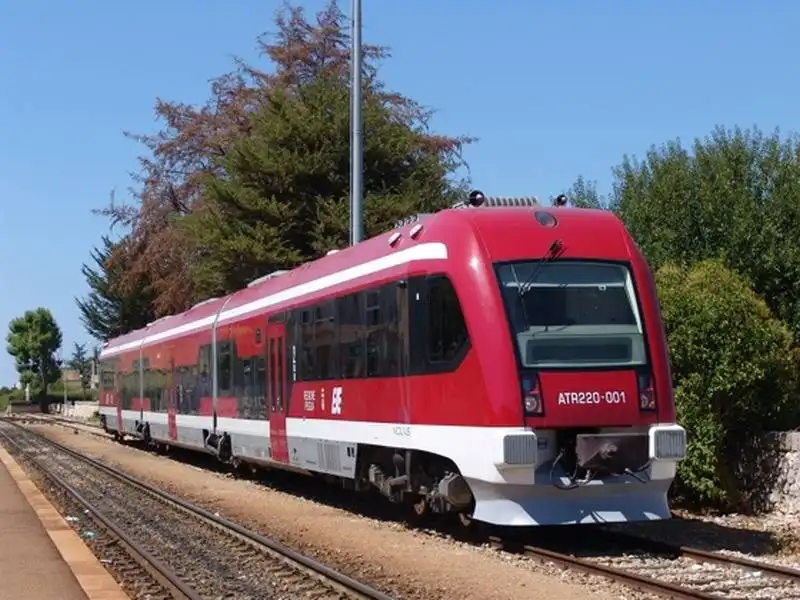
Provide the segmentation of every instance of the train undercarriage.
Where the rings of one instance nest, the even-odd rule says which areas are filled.
[[[505,479],[506,475],[498,471],[497,480],[467,479],[451,459],[428,452],[363,444],[353,445],[353,475],[328,474],[318,468],[304,468],[296,464],[278,464],[272,459],[236,455],[232,438],[228,433],[202,430],[203,446],[154,438],[148,423],[137,422],[122,435],[112,428],[107,430],[120,440],[124,437],[132,438],[147,446],[164,451],[173,446],[193,451],[202,451],[234,469],[255,473],[274,469],[306,475],[353,492],[379,495],[393,504],[405,507],[405,514],[412,522],[422,522],[428,518],[455,517],[464,527],[474,527],[477,522],[524,524],[526,510],[534,519],[529,525],[590,522],[570,516],[552,516],[559,507],[572,503],[577,515],[598,512],[627,510],[628,514],[621,520],[645,520],[665,518],[666,489],[674,475],[674,464],[668,459],[665,467],[650,459],[652,436],[647,426],[611,430],[592,428],[537,431],[533,441],[548,439],[549,452],[540,451],[534,461]],[[502,510],[518,511],[514,517],[495,512],[503,502],[510,502]],[[639,497],[652,499],[651,504],[637,504]]]
[[[455,515],[464,526],[473,526],[472,513],[474,500],[468,484],[451,460],[440,456],[415,450],[395,449],[378,446],[358,445],[357,476],[352,479],[308,471],[302,473],[341,487],[346,490],[362,493],[377,493],[392,503],[409,506],[409,516],[418,521],[432,515]],[[294,471],[298,469],[283,469],[282,465],[268,464],[233,454],[231,435],[203,430],[204,452],[215,457],[221,463],[238,470],[248,470],[252,473],[273,468]],[[136,440],[150,448],[168,452],[171,446],[197,451],[198,447],[174,442],[167,442],[152,437],[149,423],[136,421],[134,430],[123,433],[107,427],[105,418],[101,415],[101,424],[106,432],[111,433],[116,441],[120,442],[127,437]]]

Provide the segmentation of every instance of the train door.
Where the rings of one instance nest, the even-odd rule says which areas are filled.
[[[117,426],[117,430],[120,434],[124,434],[125,430],[124,426],[122,410],[124,394],[124,375],[119,364],[114,377],[115,382],[116,404]]]
[[[182,390],[180,388],[180,375],[176,373],[175,361],[172,355],[172,350],[170,347],[169,352],[168,368],[166,372],[166,391],[165,398],[167,418],[167,433],[170,440],[177,441],[177,413],[179,405],[179,396]]]
[[[270,430],[271,459],[288,464],[289,458],[286,431],[286,414],[289,400],[287,392],[286,345],[285,326],[284,322],[271,322],[267,325],[265,342],[267,381],[267,406]]]
[[[149,359],[144,359],[140,349],[140,359],[135,363],[136,383],[136,389],[135,393],[138,398],[138,409],[139,414],[135,421],[142,427],[144,422],[144,414],[146,410],[149,410],[148,403],[153,401],[147,397],[149,392],[146,385],[146,371],[149,371]]]

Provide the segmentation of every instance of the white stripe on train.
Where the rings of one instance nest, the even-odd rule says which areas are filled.
[[[360,443],[428,451],[452,459],[469,483],[476,500],[474,518],[494,524],[520,526],[579,523],[603,523],[665,519],[670,516],[666,493],[676,471],[675,460],[654,460],[650,468],[650,478],[645,484],[626,477],[602,481],[597,479],[573,492],[562,491],[553,486],[547,474],[537,473],[533,465],[503,466],[503,437],[510,434],[535,436],[547,445],[539,445],[539,465],[556,439],[548,439],[553,432],[534,432],[523,427],[475,427],[416,425],[318,419],[286,418],[286,438],[291,462],[289,468],[353,477],[356,455],[345,450]],[[218,429],[230,434],[235,453],[246,452],[252,459],[283,467],[267,457],[270,444],[269,421],[226,418],[218,418]],[[185,445],[202,448],[202,429],[211,430],[214,422],[210,416],[176,415],[178,435]],[[143,418],[164,442],[169,443],[166,414],[125,410],[122,415],[126,430],[131,431],[135,422]],[[111,430],[116,429],[116,407],[100,407]],[[664,425],[657,428],[673,429],[677,425]],[[333,462],[330,451],[335,449]]]
[[[436,242],[418,244],[369,261],[272,294],[222,312],[217,320],[217,325],[230,320],[285,302],[318,292],[399,266],[426,260],[446,260],[449,253],[445,244]],[[104,348],[100,355],[100,359],[131,351],[204,328],[213,326],[216,316],[212,315],[130,342]]]

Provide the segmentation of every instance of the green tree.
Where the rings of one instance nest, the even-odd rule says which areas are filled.
[[[83,399],[85,400],[91,383],[92,369],[92,360],[87,353],[86,345],[75,343],[71,358],[68,363],[69,367],[77,372],[80,377],[80,382]]]
[[[100,212],[130,231],[120,249],[132,262],[126,275],[146,275],[155,299],[156,316],[183,310],[199,299],[235,288],[271,270],[294,265],[347,242],[349,169],[349,113],[348,94],[350,46],[348,21],[335,2],[330,2],[312,18],[300,7],[285,4],[277,14],[272,34],[258,38],[259,53],[269,62],[262,66],[237,61],[235,71],[212,80],[210,98],[199,106],[159,100],[154,110],[164,127],[152,135],[134,136],[146,146],[137,183],[137,206],[110,205]],[[378,77],[378,64],[389,55],[385,48],[364,45],[366,230],[369,235],[392,225],[395,215],[444,206],[462,186],[455,171],[461,163],[460,148],[471,139],[439,135],[430,128],[431,111],[399,93],[387,89]],[[134,285],[130,276],[123,276],[125,290]]]
[[[800,229],[800,140],[792,135],[783,139],[777,131],[769,136],[757,130],[725,129],[719,126],[706,139],[697,139],[689,148],[677,140],[649,150],[641,161],[627,156],[613,171],[613,189],[607,202],[620,216],[655,269],[667,263],[690,265],[705,259],[720,258],[729,267],[746,275],[774,312],[790,325],[796,335],[800,335],[800,246],[797,242],[797,233]],[[581,198],[598,197],[594,185],[582,187]]]
[[[764,504],[769,489],[768,474],[776,470],[762,467],[772,458],[760,442],[765,432],[783,426],[797,415],[792,401],[798,378],[798,357],[792,346],[792,335],[787,326],[776,318],[762,299],[754,292],[745,278],[727,269],[719,260],[707,260],[690,267],[665,265],[655,274],[669,348],[672,371],[677,382],[676,399],[679,422],[686,427],[690,437],[687,458],[680,463],[677,489],[686,499],[741,511],[757,508]]]
[[[90,335],[103,342],[133,330],[143,327],[155,318],[153,306],[154,297],[145,278],[141,276],[132,278],[127,271],[132,267],[131,263],[124,260],[124,254],[114,254],[120,246],[105,236],[102,239],[102,247],[94,249],[91,255],[94,267],[84,264],[81,269],[90,291],[84,299],[75,299],[81,320]],[[122,280],[126,276],[131,281],[124,286]]]
[[[52,314],[48,309],[40,307],[34,310],[26,311],[24,315],[11,321],[7,338],[7,352],[15,359],[16,367],[23,385],[30,384],[32,389],[46,396],[47,386],[57,381],[60,375],[60,368],[55,356],[62,343],[62,333]]]
[[[253,115],[251,135],[234,144],[231,152],[219,161],[226,175],[209,177],[204,209],[183,220],[203,257],[197,266],[198,289],[210,296],[241,288],[246,282],[275,269],[288,268],[348,243],[349,143],[349,91],[342,77],[320,77],[296,88],[291,94],[281,89],[271,94],[267,106]],[[430,212],[451,204],[458,198],[456,188],[447,179],[457,164],[454,153],[435,146],[428,135],[367,88],[364,110],[365,145],[364,149],[365,217],[367,237],[390,229],[398,218],[417,212]]]
[[[605,200],[597,191],[596,182],[592,181],[588,181],[580,175],[567,193],[571,205],[577,208],[587,208],[598,209],[607,208]]]

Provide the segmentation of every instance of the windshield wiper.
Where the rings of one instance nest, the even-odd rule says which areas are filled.
[[[532,288],[541,270],[545,264],[563,255],[565,247],[561,240],[555,240],[549,247],[544,257],[539,262],[525,281],[518,288],[520,297],[524,297]]]

